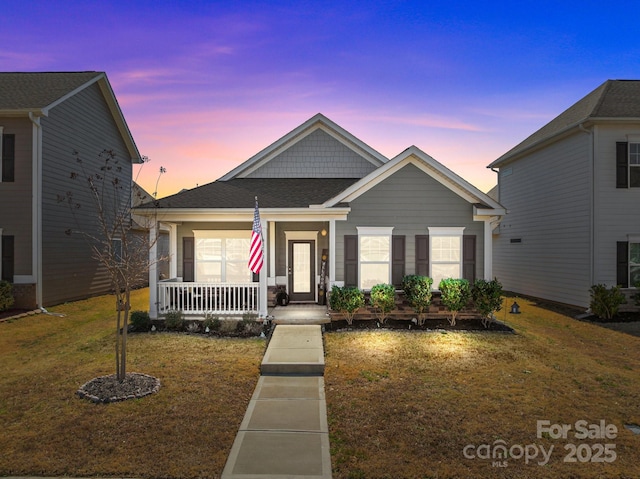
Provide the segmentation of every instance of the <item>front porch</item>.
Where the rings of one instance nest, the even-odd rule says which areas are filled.
[[[152,242],[161,228],[168,230],[169,254],[166,258],[170,279],[160,280],[157,251],[150,251],[150,315],[152,319],[161,319],[168,311],[179,310],[190,319],[203,319],[208,315],[221,317],[240,317],[253,314],[262,319],[271,315],[278,291],[285,291],[293,304],[322,304],[326,291],[334,281],[335,261],[330,252],[335,244],[335,218],[328,215],[314,215],[315,221],[306,221],[306,217],[279,216],[263,208],[261,221],[264,257],[264,265],[259,274],[254,274],[247,268],[252,223],[241,221],[230,221],[226,215],[223,222],[214,216],[208,216],[200,221],[170,222],[168,215],[150,233]],[[243,215],[238,215],[237,220],[244,220]]]

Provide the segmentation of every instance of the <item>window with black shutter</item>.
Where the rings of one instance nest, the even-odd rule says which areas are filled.
[[[344,235],[344,276],[345,286],[356,287],[358,286],[358,235]]]
[[[1,249],[2,253],[1,258],[1,279],[6,281],[13,282],[14,272],[14,236],[10,235],[3,235],[1,241]]]
[[[463,279],[467,280],[471,283],[475,282],[476,276],[476,235],[463,235]]]
[[[640,143],[622,142],[616,142],[616,188],[640,187]]]
[[[429,276],[429,235],[415,235],[415,274],[422,276]]]
[[[194,259],[194,237],[183,237],[183,282],[192,282],[195,280]]]
[[[401,287],[402,281],[405,274],[406,239],[404,235],[392,235],[392,284],[397,288]]]
[[[629,268],[629,259],[628,255],[629,251],[629,242],[617,242],[617,285],[625,288],[629,286],[628,280]]]
[[[1,182],[14,182],[15,172],[15,134],[2,134],[2,169]]]

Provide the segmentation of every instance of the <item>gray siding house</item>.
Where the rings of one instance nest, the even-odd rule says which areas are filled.
[[[70,181],[71,173],[80,173],[75,151],[83,161],[83,167],[90,171],[101,166],[99,155],[104,150],[112,150],[122,168],[119,177],[122,185],[131,185],[133,163],[141,161],[139,153],[105,74],[100,72],[52,72],[48,73],[0,73],[0,130],[2,146],[0,193],[1,278],[13,283],[17,307],[29,308],[47,306],[108,292],[111,286],[108,276],[92,257],[88,243],[78,235],[66,235],[65,230],[79,228],[90,233],[95,226],[88,211],[80,210],[77,225],[67,206],[58,201],[58,195],[71,191],[78,203],[90,203],[86,183]],[[123,195],[130,199],[130,192]]]
[[[254,312],[264,317],[277,289],[286,289],[292,302],[323,302],[323,293],[335,285],[352,285],[367,290],[377,283],[399,284],[404,274],[424,274],[434,277],[436,286],[442,277],[492,278],[492,231],[504,212],[502,206],[413,145],[392,159],[385,157],[321,114],[310,119],[215,182],[182,192],[136,208],[137,213],[155,219],[157,227],[151,231],[152,239],[165,227],[170,233],[170,278],[161,282],[153,264],[150,274],[150,315],[155,318],[174,308],[193,315]],[[256,196],[258,201],[266,263],[258,275],[253,275],[247,267]]]
[[[610,81],[604,83],[488,166],[498,172],[497,199],[507,210],[494,239],[494,273],[507,290],[572,305],[588,307],[590,298],[589,289],[593,284],[620,285],[628,295],[635,291],[632,287],[640,281],[640,81]],[[623,307],[629,309],[634,305],[630,303]]]

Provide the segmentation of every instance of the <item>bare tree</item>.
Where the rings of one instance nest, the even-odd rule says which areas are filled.
[[[80,203],[71,189],[58,197],[58,202],[67,204],[71,211],[77,228],[65,230],[66,235],[80,234],[89,244],[93,258],[99,262],[107,272],[115,295],[117,312],[115,358],[117,379],[121,382],[126,378],[127,344],[127,336],[129,320],[131,291],[147,281],[150,263],[149,253],[153,245],[148,234],[141,234],[132,230],[131,208],[132,210],[131,184],[124,184],[123,178],[131,178],[127,174],[123,175],[123,167],[112,150],[104,150],[99,156],[98,171],[88,171],[78,152],[73,152],[79,172],[72,172],[69,178],[73,181],[86,181],[89,195],[77,194],[89,204]],[[93,223],[90,228],[86,222],[80,221],[80,210],[85,216],[89,214]],[[167,171],[161,167],[160,175]],[[137,189],[136,194],[143,194]]]

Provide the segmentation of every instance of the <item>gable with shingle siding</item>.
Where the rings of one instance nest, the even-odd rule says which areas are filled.
[[[374,170],[376,166],[339,141],[320,129],[318,129],[276,156],[259,168],[247,175],[247,178],[362,178]]]

